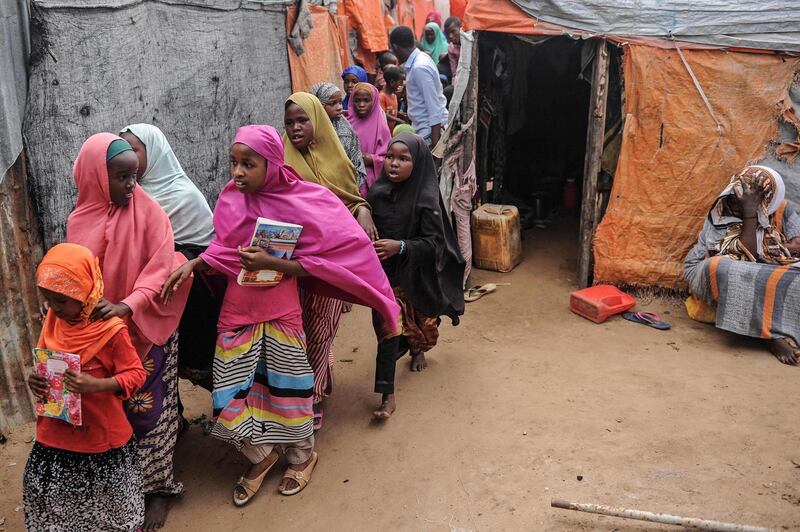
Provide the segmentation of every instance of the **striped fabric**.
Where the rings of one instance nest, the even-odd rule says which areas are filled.
[[[332,392],[333,381],[332,370],[334,359],[332,347],[338,329],[343,307],[343,301],[315,294],[300,288],[300,296],[303,313],[303,322],[308,344],[307,356],[314,373],[314,393],[313,402],[318,403]]]
[[[219,334],[213,367],[214,391],[212,396],[213,412],[216,422],[211,434],[240,448],[244,439],[249,439],[253,445],[299,442],[313,435],[312,391],[314,378],[305,353],[305,337],[302,331],[283,327],[275,322],[266,322]]]

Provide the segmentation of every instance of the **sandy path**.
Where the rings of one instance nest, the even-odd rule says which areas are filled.
[[[319,465],[311,485],[297,497],[285,498],[276,493],[279,472],[271,474],[257,498],[245,509],[236,509],[230,501],[232,485],[245,467],[244,460],[194,426],[179,445],[178,474],[188,490],[171,515],[167,530],[253,531],[258,530],[661,530],[667,528],[549,509],[551,496],[765,526],[800,529],[800,467],[800,428],[796,400],[800,386],[800,368],[783,367],[755,341],[742,340],[687,319],[681,307],[658,301],[646,305],[674,322],[674,330],[664,333],[617,318],[598,326],[573,315],[567,309],[568,294],[573,288],[574,257],[553,233],[532,233],[526,243],[526,261],[510,275],[477,272],[477,280],[513,283],[472,305],[458,329],[443,324],[441,342],[429,358],[430,368],[420,376],[407,371],[407,358],[399,371],[399,412],[384,426],[371,423],[374,344],[368,312],[360,308],[345,317],[337,340],[334,396],[327,402],[325,427],[318,435]],[[0,483],[12,486],[0,493],[0,517],[6,517],[6,530],[21,530],[20,479],[32,431],[22,427],[0,451]],[[187,416],[210,414],[207,392],[186,388]]]

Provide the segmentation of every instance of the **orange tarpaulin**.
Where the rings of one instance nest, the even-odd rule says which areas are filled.
[[[467,0],[450,0],[450,16],[459,18],[459,19],[463,20],[465,12],[467,5]]]
[[[478,30],[531,35],[535,34],[536,20],[523,11],[509,0],[468,0],[463,21],[464,30]]]
[[[730,176],[744,165],[763,156],[768,143],[778,138],[778,114],[776,104],[787,97],[794,73],[800,66],[800,59],[775,55],[709,50],[684,50],[686,57],[723,128],[722,136],[676,51],[630,44],[624,55],[626,114],[622,145],[608,209],[596,232],[594,247],[596,281],[628,284],[651,285],[673,288],[684,286],[682,275],[684,256],[694,243],[713,200],[729,181]]]
[[[349,19],[347,16],[339,15],[336,18],[341,58],[341,62],[343,69],[352,64],[351,54],[349,40]]]
[[[306,91],[316,83],[326,81],[339,82],[342,69],[342,57],[338,30],[333,17],[325,7],[309,5],[313,23],[313,28],[307,38],[303,40],[304,52],[299,57],[287,43],[293,92]],[[296,15],[295,7],[290,7],[287,12],[287,31],[291,31]]]
[[[384,26],[384,16],[382,0],[344,0],[339,6],[341,14],[347,15],[350,21],[350,26],[358,31],[360,44],[367,50],[371,52],[382,52],[388,50],[389,46],[387,32]]]
[[[436,10],[433,0],[413,0],[414,12],[414,30],[416,38],[420,40],[423,32],[427,15],[431,12]]]
[[[415,24],[413,0],[397,0],[396,11],[398,19],[398,25],[408,27],[415,30]]]

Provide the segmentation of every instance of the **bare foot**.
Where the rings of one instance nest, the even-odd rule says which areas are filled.
[[[427,362],[424,353],[420,353],[418,354],[411,354],[412,358],[410,368],[412,372],[420,372],[427,368]]]
[[[146,497],[145,519],[141,529],[144,532],[150,532],[161,529],[164,525],[170,509],[172,497],[160,495],[150,495]]]
[[[378,409],[373,412],[373,417],[378,420],[384,420],[389,418],[393,414],[396,409],[396,403],[394,394],[383,394],[382,402]]]
[[[270,469],[277,461],[279,457],[278,453],[274,450],[263,460],[257,464],[252,464],[244,476],[246,479],[253,480],[262,475],[266,471]],[[236,486],[234,489],[234,497],[240,501],[246,500],[248,496],[245,490],[240,486]]]
[[[775,357],[782,363],[793,366],[798,364],[798,353],[796,352],[785,338],[777,338],[770,341],[770,350]]]
[[[283,478],[279,486],[279,492],[287,491],[295,489],[299,486],[298,482],[292,478]],[[299,464],[289,464],[289,469],[296,471],[303,471],[309,465],[313,458],[313,454],[306,462]]]

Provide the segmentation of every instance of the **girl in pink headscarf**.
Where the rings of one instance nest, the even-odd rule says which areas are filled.
[[[367,181],[360,187],[359,191],[363,198],[382,172],[385,154],[391,140],[391,135],[385,114],[379,103],[380,94],[376,87],[367,83],[359,83],[354,87],[352,97],[348,103],[350,111],[347,117],[356,132],[360,143],[367,172]]]
[[[92,318],[106,320],[116,317],[123,318],[128,326],[132,342],[148,375],[144,385],[125,402],[126,414],[138,441],[146,497],[145,530],[161,528],[169,507],[167,496],[180,494],[184,487],[174,479],[173,455],[180,423],[177,392],[178,327],[191,284],[184,285],[168,305],[157,299],[161,287],[172,271],[187,261],[182,254],[175,252],[172,228],[166,213],[137,183],[138,158],[127,141],[111,133],[99,133],[89,138],[83,145],[75,162],[73,172],[78,191],[77,205],[67,221],[67,241],[87,247],[100,261],[105,286],[104,295],[95,308]]]
[[[216,423],[211,434],[236,446],[253,464],[234,487],[233,503],[242,507],[254,496],[282,450],[289,464],[280,485],[280,493],[291,496],[306,487],[318,459],[314,447],[312,406],[314,378],[307,356],[298,284],[315,293],[372,307],[391,323],[397,323],[399,308],[368,236],[339,198],[325,187],[305,181],[284,162],[284,147],[279,133],[271,126],[245,126],[238,130],[231,148],[231,181],[223,188],[214,211],[215,238],[205,252],[173,273],[161,292],[165,299],[188,279],[192,271],[213,269],[229,279],[221,311],[216,354],[213,368],[214,390],[212,399]],[[249,246],[258,217],[303,226],[291,260],[273,257],[261,248]],[[240,286],[236,280],[240,271],[275,270],[284,274],[283,280],[274,287]]]

